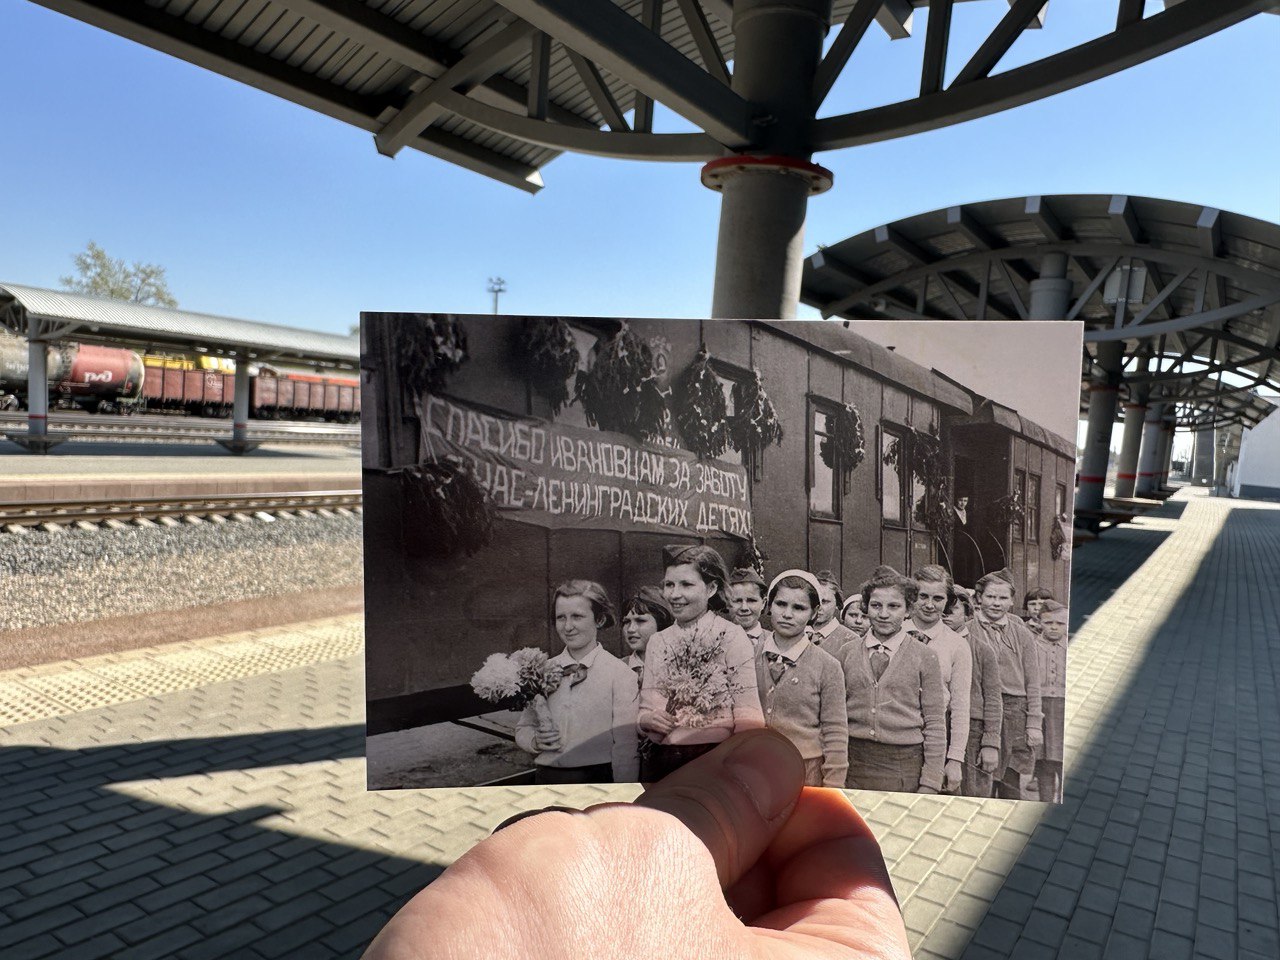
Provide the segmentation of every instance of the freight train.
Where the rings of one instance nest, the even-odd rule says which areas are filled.
[[[175,412],[208,417],[230,416],[234,398],[234,362],[225,358],[145,356],[128,349],[73,343],[48,346],[47,357],[51,409],[81,409],[97,413]],[[250,414],[257,419],[320,419],[339,422],[357,422],[360,411],[359,380],[280,369],[261,363],[250,368]],[[0,409],[17,409],[27,406],[28,343],[23,338],[0,337]]]

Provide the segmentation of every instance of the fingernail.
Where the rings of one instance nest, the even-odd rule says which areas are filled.
[[[547,812],[555,812],[578,813],[582,811],[577,808],[562,806],[551,806],[542,808],[520,812],[506,819],[493,828],[491,835],[522,820]]]
[[[803,780],[803,770],[798,753],[789,742],[771,735],[755,735],[739,746],[724,760],[724,769],[749,797],[762,818],[767,821],[773,821],[790,807],[799,793],[795,787]]]

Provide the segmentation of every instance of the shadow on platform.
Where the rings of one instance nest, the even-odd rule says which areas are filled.
[[[6,784],[0,803],[0,905],[9,922],[0,925],[0,956],[11,956],[57,933],[62,958],[143,954],[170,957],[283,956],[355,957],[402,903],[441,873],[443,867],[263,827],[259,821],[282,812],[281,807],[261,806],[209,816],[150,802],[112,790],[113,784],[360,757],[364,748],[364,725],[348,726],[114,745],[77,750],[30,746],[0,748],[0,781]]]
[[[962,954],[967,958],[1050,955],[1073,957],[1279,957],[1273,818],[1280,792],[1280,765],[1270,756],[1280,742],[1276,663],[1280,658],[1280,601],[1271,588],[1280,572],[1280,510],[1232,508],[1184,587],[1169,599],[1160,623],[1131,627],[1144,635],[1132,641],[1119,629],[1111,642],[1131,648],[1110,662],[1132,673],[1089,723],[1091,734],[1082,751],[1072,758],[1063,804],[1047,808]],[[1137,529],[1109,532],[1079,567],[1086,615],[1107,599],[1090,585],[1092,575],[1113,571],[1116,557],[1125,565],[1145,562],[1170,533]],[[1152,597],[1160,603],[1162,584],[1186,575],[1155,570]],[[1176,501],[1151,515],[1180,518],[1187,504]],[[1158,561],[1177,563],[1180,557],[1163,556]],[[1076,700],[1069,709],[1090,710]],[[1108,579],[1111,593],[1121,580]],[[1090,647],[1095,661],[1103,648]]]

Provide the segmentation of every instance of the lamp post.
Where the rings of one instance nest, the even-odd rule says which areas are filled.
[[[487,290],[493,295],[493,314],[497,316],[499,308],[499,296],[506,291],[506,281],[500,277],[490,277],[488,283]]]

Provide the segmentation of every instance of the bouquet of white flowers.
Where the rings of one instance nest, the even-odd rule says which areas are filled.
[[[698,728],[710,725],[712,715],[731,706],[735,695],[742,689],[730,681],[725,652],[724,626],[699,630],[682,630],[666,654],[667,680],[667,697],[666,712],[670,714],[678,727]]]
[[[564,676],[560,667],[550,664],[547,653],[536,648],[526,647],[509,654],[496,653],[489,656],[481,667],[471,678],[471,686],[475,693],[490,703],[509,703],[512,709],[521,710],[533,705],[540,732],[553,733],[556,729],[546,698],[558,688]]]

